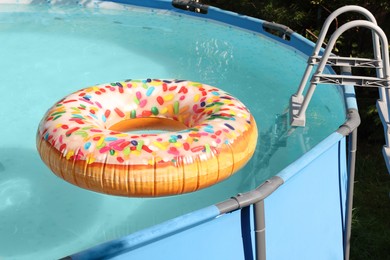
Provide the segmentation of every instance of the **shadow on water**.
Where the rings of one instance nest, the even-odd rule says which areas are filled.
[[[99,206],[99,202],[93,193],[87,193],[68,184],[63,182],[51,173],[41,161],[36,151],[22,148],[0,148],[0,258],[27,254],[42,251],[49,248],[55,248],[73,241],[81,240],[84,233],[88,231],[95,218],[96,211]]]

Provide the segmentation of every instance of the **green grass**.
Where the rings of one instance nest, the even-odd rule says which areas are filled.
[[[351,246],[351,260],[377,260],[390,260],[390,176],[386,168],[381,151],[384,141],[382,138],[369,138],[365,130],[369,128],[368,124],[371,124],[371,130],[374,125],[377,131],[380,126],[376,125],[371,122],[363,121],[362,128],[363,135],[359,133],[355,182],[354,195]],[[381,134],[383,137],[383,129]]]

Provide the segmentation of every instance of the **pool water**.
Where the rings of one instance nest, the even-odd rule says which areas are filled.
[[[136,8],[125,10],[84,9],[79,6],[72,7],[16,5],[3,5],[0,9],[0,84],[1,95],[0,110],[1,127],[0,132],[0,259],[52,259],[64,256],[198,209],[224,200],[240,192],[251,190],[298,158],[331,133],[345,120],[345,111],[340,93],[335,87],[322,86],[318,88],[308,111],[307,127],[293,131],[290,135],[284,136],[287,119],[283,114],[286,110],[290,95],[295,92],[306,64],[306,57],[295,51],[261,35],[201,19],[196,19],[164,11]],[[239,98],[253,113],[259,128],[259,140],[255,154],[246,167],[227,180],[210,188],[184,195],[151,199],[115,197],[96,193],[75,187],[56,177],[42,162],[35,147],[35,136],[39,122],[48,108],[61,98],[79,89],[99,83],[113,82],[128,79],[142,79],[147,78],[182,79],[197,81],[218,87]]]

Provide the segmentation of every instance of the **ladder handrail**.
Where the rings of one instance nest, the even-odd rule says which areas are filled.
[[[334,11],[326,20],[320,32],[317,42],[313,51],[312,56],[318,56],[322,45],[327,34],[330,26],[333,21],[340,15],[347,12],[354,12],[359,13],[363,15],[370,21],[375,24],[378,24],[375,18],[370,11],[362,7],[354,5],[349,5],[347,6],[341,7]],[[313,68],[313,65],[307,65],[305,72],[298,89],[296,93],[294,94],[298,99],[301,98],[307,82],[311,72]],[[379,40],[377,35],[373,33],[373,37],[374,55],[376,60],[381,60],[380,52],[379,54],[376,49],[379,49]],[[377,69],[377,74],[381,77],[381,71]],[[380,93],[380,97],[382,98],[384,93]]]
[[[314,49],[313,54],[318,55],[323,42],[325,39],[327,33],[332,22],[340,15],[347,12],[355,12],[359,13],[363,15],[367,18],[367,20],[373,22],[371,23],[377,24],[377,22],[374,16],[366,9],[360,6],[350,5],[339,8],[332,13],[331,13],[326,20],[320,32],[319,37],[317,41],[317,44]],[[321,42],[321,45],[318,44],[318,42]]]
[[[390,81],[389,60],[388,40],[385,34],[381,28],[371,22],[363,20],[357,20],[346,23],[338,29],[335,32],[331,37],[326,48],[321,60],[314,75],[322,74],[328,59],[331,54],[331,51],[337,40],[341,35],[341,34],[350,29],[356,27],[365,27],[374,31],[379,38],[382,47],[381,50],[381,54],[383,58],[383,64],[384,62],[383,71],[384,75],[380,77]],[[302,118],[305,114],[308,105],[311,99],[313,94],[316,87],[316,83],[311,83],[307,93],[304,99],[301,107],[297,117]],[[390,97],[390,94],[388,90],[385,92],[387,101]],[[390,113],[390,109],[388,106],[389,111]]]

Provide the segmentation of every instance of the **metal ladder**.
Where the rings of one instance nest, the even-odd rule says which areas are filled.
[[[306,117],[305,114],[313,94],[318,84],[349,85],[368,87],[377,87],[379,90],[379,100],[377,100],[377,109],[383,124],[385,135],[386,144],[383,148],[383,153],[388,170],[390,173],[390,123],[389,119],[390,111],[389,103],[390,99],[390,75],[388,41],[386,36],[382,29],[378,27],[375,17],[367,10],[359,6],[345,6],[338,9],[329,16],[326,20],[321,31],[313,52],[308,60],[308,64],[298,89],[296,93],[291,96],[290,103],[290,122],[291,126],[305,126]],[[373,59],[334,56],[331,52],[337,40],[343,32],[355,27],[364,27],[370,29],[372,33],[374,55]],[[336,17],[345,12],[356,12],[365,16],[368,20],[357,20],[346,23],[336,30],[331,37],[322,55],[320,54],[321,48],[330,25]],[[367,67],[376,69],[376,77],[367,77],[359,75],[343,74],[340,75],[323,73],[326,65],[344,67]],[[310,84],[305,96],[303,95],[306,85],[315,65],[317,65],[317,69],[311,77]]]

